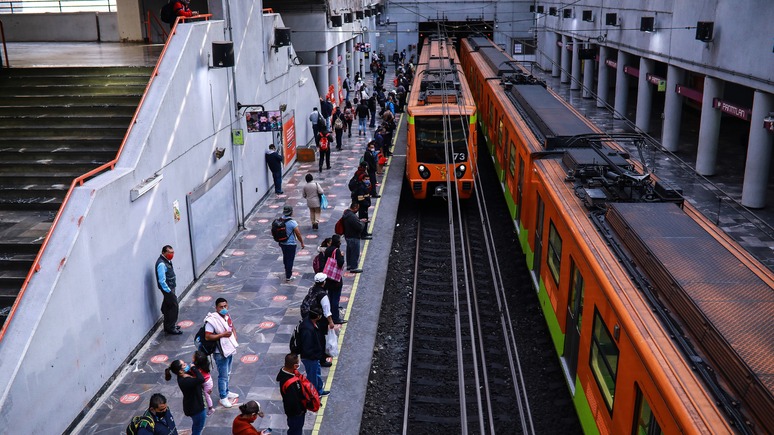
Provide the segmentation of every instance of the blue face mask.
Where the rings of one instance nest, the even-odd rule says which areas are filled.
[[[188,373],[190,370],[190,365],[186,365],[184,369],[183,369],[185,373]]]
[[[220,314],[224,316],[228,313],[228,310],[224,308],[225,309],[220,310],[219,313]]]

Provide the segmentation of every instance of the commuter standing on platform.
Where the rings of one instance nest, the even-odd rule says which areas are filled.
[[[321,96],[320,101],[321,106],[320,111],[324,119],[325,123],[325,128],[329,130],[331,129],[330,121],[330,117],[333,111],[333,104],[329,101]]]
[[[345,96],[345,101],[349,101],[350,92],[352,84],[350,79],[350,75],[348,72],[342,84],[342,86],[346,93]]]
[[[319,322],[322,317],[322,312],[320,306],[312,306],[308,314],[303,320],[299,327],[301,360],[305,368],[307,377],[314,386],[320,396],[325,396],[331,392],[323,390],[323,383],[320,363],[325,357],[324,347],[320,339]]]
[[[359,207],[358,201],[353,201],[348,209],[343,212],[344,235],[347,243],[346,252],[347,271],[354,273],[361,273],[363,270],[358,268],[360,252],[360,242],[361,238],[370,239],[372,235],[365,233],[366,224],[359,219],[357,215]]]
[[[352,105],[351,101],[347,101],[345,106],[344,113],[344,119],[347,126],[348,138],[351,138],[352,134],[352,125],[354,118],[355,110]]]
[[[311,122],[313,134],[315,142],[315,145],[319,146],[318,137],[322,125],[324,128],[324,121],[321,121],[322,116],[316,107],[314,107],[312,112],[309,116],[309,121]]]
[[[306,409],[302,401],[303,395],[300,382],[292,382],[286,386],[287,382],[297,375],[300,364],[300,359],[298,354],[289,353],[285,357],[284,365],[277,375],[276,380],[279,384],[281,394],[283,402],[284,413],[286,414],[288,428],[287,435],[302,435]]]
[[[301,249],[305,248],[304,240],[298,227],[298,223],[292,218],[293,212],[293,207],[286,205],[283,209],[283,215],[282,219],[285,220],[285,224],[287,239],[283,242],[278,242],[282,251],[285,270],[285,283],[291,283],[295,278],[292,274],[296,251],[298,242],[301,244]]]
[[[331,169],[330,162],[330,155],[331,151],[330,149],[333,143],[334,139],[330,132],[327,129],[323,128],[319,134],[319,138],[318,142],[319,146],[319,172],[321,173],[323,169],[323,164],[326,163],[326,169]]]
[[[155,268],[157,285],[163,295],[163,301],[161,307],[161,311],[164,318],[164,329],[165,333],[173,335],[178,335],[182,334],[177,325],[179,306],[177,296],[175,292],[176,286],[176,276],[172,262],[174,255],[174,250],[169,244],[162,248],[161,254],[155,264]]]
[[[340,301],[343,285],[343,277],[339,276],[329,275],[326,281],[325,286],[327,290],[333,324],[342,324],[347,322],[342,320],[340,315],[339,308]],[[325,249],[324,253],[325,261],[329,258],[335,258],[337,269],[341,270],[344,268],[345,258],[341,250],[341,236],[336,234],[331,237],[330,245]]]
[[[271,144],[265,155],[266,163],[273,175],[275,194],[283,194],[281,185],[282,181],[282,166],[283,160],[282,156],[278,153],[274,144]]]
[[[194,366],[193,368],[181,360],[174,360],[165,371],[165,380],[170,381],[172,373],[176,375],[178,385],[183,395],[183,410],[185,415],[192,418],[192,435],[201,435],[206,422],[207,416],[202,390],[202,386],[205,381],[201,373]]]
[[[368,109],[370,113],[370,128],[374,128],[375,126],[376,115],[377,105],[377,99],[376,95],[372,95],[370,99],[368,100],[367,105]]]
[[[148,410],[142,415],[139,423],[135,428],[137,435],[173,435],[177,433],[175,421],[167,405],[167,399],[161,393],[155,393],[150,398],[150,402]]]
[[[229,391],[229,378],[232,364],[233,356],[236,352],[238,345],[236,332],[231,317],[228,313],[228,301],[224,298],[220,297],[215,300],[216,312],[208,313],[205,319],[205,339],[208,341],[218,341],[218,345],[213,355],[218,372],[218,388],[221,405],[226,408],[233,407],[231,400],[239,397],[239,394],[235,393]]]
[[[343,112],[336,107],[332,116],[332,121],[334,129],[336,142],[336,149],[341,151],[342,147],[342,139],[344,130],[346,127],[346,120]]]
[[[376,185],[376,173],[378,162],[375,148],[376,144],[376,140],[372,140],[367,144],[367,148],[364,153],[363,160],[367,165],[367,170],[368,176],[371,181],[370,189],[369,194],[370,192],[371,197],[378,198],[381,196],[377,194]]]
[[[259,403],[253,400],[239,406],[240,413],[234,420],[232,424],[232,435],[267,435],[272,432],[259,431],[252,425],[259,417],[263,418],[264,414]]]
[[[321,199],[320,197],[324,192],[318,182],[312,182],[313,178],[312,174],[306,174],[305,179],[307,184],[303,187],[303,197],[306,198],[308,207],[310,212],[310,218],[313,230],[317,230],[321,213]]]
[[[367,123],[369,119],[369,107],[367,106],[365,101],[361,100],[357,106],[356,111],[358,119],[358,136],[365,136],[367,129]]]

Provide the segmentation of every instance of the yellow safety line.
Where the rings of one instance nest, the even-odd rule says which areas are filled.
[[[357,291],[359,280],[361,274],[356,274],[353,282],[350,296],[348,302],[348,307],[344,316],[344,320],[348,321],[352,312],[352,308]],[[312,431],[312,435],[318,435],[324,416],[325,407],[329,396],[324,396],[321,401],[321,406],[318,411]],[[338,358],[332,358],[332,365],[329,370],[324,389],[330,390],[332,386],[333,381],[337,367]],[[367,253],[370,240],[365,240],[358,267],[361,268]],[[346,323],[341,326],[339,333],[338,340],[339,350],[341,348],[348,323]],[[379,203],[381,198],[378,198],[371,220],[371,227],[372,229],[377,217]],[[403,118],[403,112],[394,135],[392,143],[394,148],[400,129],[402,118]],[[383,179],[385,180],[392,165],[388,165],[385,170]],[[380,196],[383,192],[385,183],[383,182],[379,191]],[[392,154],[388,159],[389,164],[392,159]]]

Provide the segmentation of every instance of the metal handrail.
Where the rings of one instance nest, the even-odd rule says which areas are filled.
[[[40,260],[47,247],[48,243],[62,216],[64,210],[74,189],[78,186],[82,186],[86,181],[108,169],[113,170],[119,159],[133,127],[137,121],[137,117],[143,105],[148,91],[153,83],[170,42],[176,31],[177,24],[183,21],[195,19],[203,19],[208,20],[213,14],[203,14],[192,17],[177,17],[175,22],[170,32],[170,36],[165,43],[141,99],[131,120],[121,144],[114,159],[74,179],[71,184],[38,252],[9,313],[8,317],[0,330],[0,343],[3,338],[23,296],[32,278],[40,269]],[[64,264],[65,258],[59,262],[60,267]]]
[[[0,38],[2,41],[2,43],[4,55],[5,60],[6,68],[10,68],[10,64],[9,61],[7,48],[6,41],[4,33],[4,29],[3,24],[1,19],[0,21]]]

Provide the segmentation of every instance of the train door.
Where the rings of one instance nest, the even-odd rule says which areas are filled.
[[[571,260],[571,278],[566,320],[566,330],[563,357],[567,368],[570,384],[574,385],[576,376],[582,317],[584,292],[584,281],[582,276],[574,261]]]
[[[524,161],[519,157],[518,173],[517,186],[517,197],[516,199],[517,203],[516,220],[519,225],[521,223],[522,203],[523,188],[524,170]]]
[[[539,292],[540,273],[542,258],[542,241],[544,209],[544,204],[539,194],[537,196],[537,211],[534,246],[533,267],[533,277],[536,283],[536,288]]]

